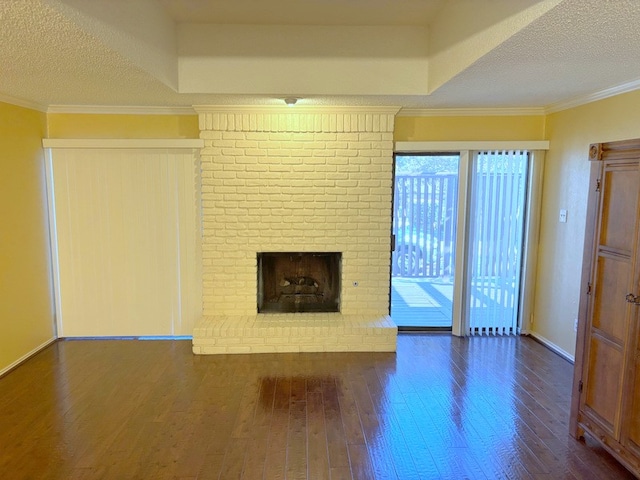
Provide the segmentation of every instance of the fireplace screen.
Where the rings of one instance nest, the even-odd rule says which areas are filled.
[[[265,252],[258,254],[258,288],[257,301],[259,313],[306,312],[340,312],[341,271],[341,252],[319,252],[313,253],[291,252],[283,253]]]

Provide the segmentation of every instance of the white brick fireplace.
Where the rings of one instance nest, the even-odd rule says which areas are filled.
[[[203,278],[203,317],[194,330],[192,351],[199,354],[316,351],[395,351],[397,329],[388,316],[393,143],[392,138],[395,108],[297,108],[198,107],[201,135],[205,145],[201,152],[201,166]],[[261,252],[341,252],[341,280],[340,313],[257,313],[257,255]]]

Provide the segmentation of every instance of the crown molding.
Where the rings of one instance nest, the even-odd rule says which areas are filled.
[[[290,114],[294,115],[303,114],[365,114],[396,115],[401,107],[397,106],[308,106],[296,105],[292,106],[256,105],[194,105],[193,109],[199,114]]]
[[[608,98],[640,89],[640,79],[639,79],[593,93],[571,99],[567,101],[558,102],[550,105],[545,108],[545,113],[550,114],[559,112],[565,110]]]
[[[89,105],[50,105],[46,111],[53,114],[114,114],[137,115],[195,115],[196,113],[192,107],[173,107],[143,106],[111,106]]]
[[[471,150],[477,151],[480,150],[549,150],[549,141],[545,140],[521,140],[519,141],[417,141],[413,142],[403,141],[396,141],[394,151],[397,153],[413,153],[436,152],[455,152]]]
[[[430,109],[417,109],[405,108],[401,109],[397,116],[402,117],[451,117],[480,116],[533,116],[545,114],[545,109],[541,107],[529,107],[525,108],[452,108]]]
[[[200,139],[52,139],[46,138],[42,140],[43,148],[76,148],[89,149],[93,148],[106,149],[111,148],[118,149],[149,148],[173,148],[199,149],[204,147],[204,140]]]
[[[21,107],[38,111],[47,113],[46,112],[48,108],[44,105],[26,100],[17,98],[2,94],[0,94],[0,102],[6,103]]]

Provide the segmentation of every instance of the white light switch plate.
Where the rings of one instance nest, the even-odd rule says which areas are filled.
[[[561,209],[559,212],[559,222],[562,223],[566,223],[567,221],[567,210],[565,209]]]

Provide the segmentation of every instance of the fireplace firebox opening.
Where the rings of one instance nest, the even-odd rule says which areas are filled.
[[[258,274],[257,303],[258,313],[336,312],[340,312],[341,272],[341,262],[342,254],[338,252],[259,252],[257,256]]]

